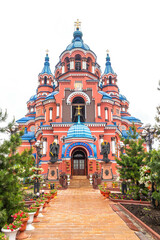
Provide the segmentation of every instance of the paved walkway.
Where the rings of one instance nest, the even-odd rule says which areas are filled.
[[[43,218],[39,218],[41,223],[34,223],[35,230],[28,232],[32,236],[28,240],[48,240],[52,239],[57,240],[83,240],[111,240],[115,239],[120,240],[133,240],[140,239],[135,235],[134,231],[130,230],[126,224],[111,208],[109,204],[112,203],[107,199],[105,200],[98,190],[90,189],[86,189],[81,188],[77,189],[70,189],[58,191],[58,195],[57,198],[52,200],[50,204],[52,206],[47,208],[47,212],[45,213]]]

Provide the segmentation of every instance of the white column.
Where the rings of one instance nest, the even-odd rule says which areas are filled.
[[[92,73],[95,73],[95,63],[92,63]]]
[[[71,57],[70,60],[70,70],[74,70],[74,57],[73,60]]]
[[[112,138],[111,140],[112,150],[112,154],[115,154],[116,153],[115,142],[115,138]]]
[[[52,111],[54,110],[50,109],[49,110],[49,120],[52,120]]]
[[[44,140],[43,143],[43,155],[45,155],[47,151],[47,140]]]
[[[57,107],[56,117],[59,117],[59,110],[60,106],[58,104]]]
[[[101,107],[102,106],[98,105],[98,117],[102,116],[101,115]]]
[[[105,120],[108,120],[108,110],[109,109],[105,108]]]
[[[82,69],[86,70],[86,60],[82,60]]]

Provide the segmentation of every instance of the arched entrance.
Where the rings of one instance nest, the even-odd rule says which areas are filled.
[[[84,149],[80,148],[76,148],[73,152],[71,158],[72,163],[72,167],[71,172],[72,170],[72,175],[87,175],[87,155]]]

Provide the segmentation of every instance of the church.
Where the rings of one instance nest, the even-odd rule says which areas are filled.
[[[44,66],[38,77],[38,85],[34,95],[27,101],[27,114],[17,121],[20,129],[26,129],[22,138],[22,143],[19,149],[20,152],[26,148],[33,148],[33,152],[36,156],[35,142],[39,139],[42,143],[42,156],[39,163],[48,179],[57,180],[60,173],[65,173],[70,176],[79,175],[89,176],[96,172],[102,173],[104,179],[111,179],[116,173],[116,166],[115,157],[119,157],[120,151],[121,137],[127,138],[127,131],[134,121],[137,128],[141,129],[142,124],[140,120],[130,115],[128,111],[129,103],[125,96],[120,93],[118,85],[117,75],[112,67],[109,53],[107,50],[106,62],[104,62],[105,68],[104,72],[101,72],[101,68],[97,61],[96,55],[83,40],[83,35],[80,29],[80,23],[77,19],[72,41],[59,56],[59,61],[52,72],[50,67],[49,54],[46,50]],[[103,162],[102,146],[108,145],[108,154],[107,152],[108,163]],[[51,163],[52,154],[51,147],[57,147],[57,162]]]

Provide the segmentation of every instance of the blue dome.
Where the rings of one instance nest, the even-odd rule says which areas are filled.
[[[107,99],[112,100],[112,97],[110,95],[103,91],[98,91],[101,95],[102,93],[103,98],[102,96],[102,99]]]
[[[120,94],[119,95],[119,99],[123,101],[123,100],[126,101],[127,101],[126,97],[124,95]]]
[[[59,92],[57,91],[53,91],[52,93],[48,94],[45,100],[54,99],[55,97],[54,96]]]
[[[66,139],[71,138],[87,138],[94,139],[91,134],[91,132],[89,128],[87,126],[80,122],[79,122],[75,124],[69,128]]]
[[[110,73],[115,74],[111,66],[110,58],[108,52],[107,54],[106,61],[106,65],[105,69],[104,74],[109,74]]]
[[[67,46],[66,50],[71,50],[75,48],[81,48],[85,50],[90,50],[89,46],[87,44],[83,43],[82,36],[83,36],[82,32],[77,29],[73,34],[74,40],[73,38],[72,43]]]

